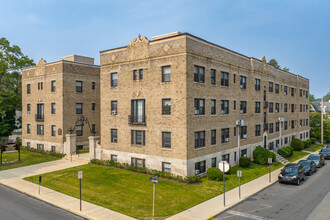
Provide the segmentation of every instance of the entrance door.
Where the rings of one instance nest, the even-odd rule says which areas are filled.
[[[267,148],[267,136],[264,136],[264,148]]]

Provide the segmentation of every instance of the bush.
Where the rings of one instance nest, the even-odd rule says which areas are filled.
[[[310,137],[311,144],[314,144],[316,142],[316,138],[312,137],[311,139]]]
[[[303,141],[304,147],[304,149],[308,148],[308,147],[310,144],[309,140],[305,140],[307,141]]]
[[[220,171],[221,170],[215,167],[212,167],[208,169],[207,172],[207,179],[212,180],[222,181],[223,179],[223,173]]]
[[[186,183],[190,184],[195,183],[201,182],[201,177],[199,175],[195,175],[193,176],[185,177],[183,181]]]
[[[304,143],[299,139],[293,138],[291,142],[291,147],[296,151],[300,151],[304,149]]]
[[[21,150],[24,151],[39,153],[40,154],[47,155],[55,157],[61,158],[65,157],[66,154],[50,151],[41,150],[34,148],[29,147],[21,146]]]
[[[253,156],[254,162],[261,165],[265,165],[268,164],[268,158],[273,158],[273,156],[269,150],[260,146],[258,146],[253,152]]]
[[[274,152],[270,152],[271,154],[272,162],[275,162],[276,160],[276,156]]]
[[[224,173],[230,175],[231,173],[231,165],[229,163],[229,168],[227,172]]]
[[[248,157],[240,157],[239,160],[239,166],[244,168],[248,168],[249,167],[251,163],[251,159]]]
[[[294,151],[292,147],[288,146],[285,147],[281,148],[278,150],[278,153],[283,157],[287,158],[293,155],[293,151]]]

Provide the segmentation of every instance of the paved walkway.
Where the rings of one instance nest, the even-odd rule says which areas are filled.
[[[84,163],[76,162],[71,162],[67,160],[63,159],[62,160],[58,160],[39,164],[6,170],[0,172],[0,183],[21,192],[44,201],[53,205],[89,219],[97,219],[101,220],[105,219],[122,220],[130,220],[135,219],[130,217],[114,211],[83,201],[82,204],[82,211],[80,211],[79,200],[70,196],[52,190],[45,187],[41,187],[41,192],[39,196],[38,191],[38,185],[24,180],[22,179],[26,177],[37,175],[45,173],[77,166],[82,165]]]

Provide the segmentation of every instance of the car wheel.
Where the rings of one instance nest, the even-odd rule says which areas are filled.
[[[298,177],[296,185],[300,185],[300,179]]]

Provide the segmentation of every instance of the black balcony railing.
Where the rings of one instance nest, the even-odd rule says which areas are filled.
[[[44,114],[36,114],[35,116],[35,120],[38,122],[43,122],[44,120]]]
[[[146,124],[146,116],[144,115],[129,115],[128,118],[128,122],[129,124],[144,125]]]

